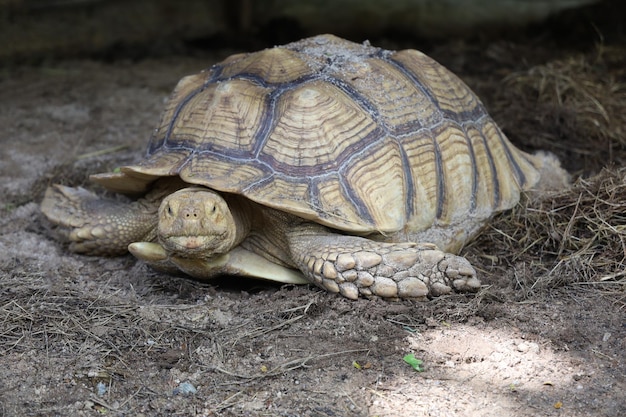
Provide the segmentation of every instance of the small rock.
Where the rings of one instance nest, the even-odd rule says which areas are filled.
[[[533,352],[537,352],[539,349],[539,345],[535,343],[531,342],[520,342],[516,347],[516,349],[520,352],[524,353],[529,351]]]
[[[191,383],[187,382],[182,382],[177,386],[179,387],[174,388],[173,393],[175,395],[186,395],[195,394],[197,393],[197,389]]]
[[[100,382],[97,383],[96,388],[97,394],[99,397],[103,397],[106,393],[108,388],[107,385],[100,381]]]

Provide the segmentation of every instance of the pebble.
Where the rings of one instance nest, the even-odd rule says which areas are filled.
[[[103,397],[106,393],[108,388],[107,385],[100,381],[100,382],[97,383],[96,387],[97,395],[101,397]]]
[[[197,390],[194,385],[188,382],[181,382],[175,389],[174,387],[173,394],[176,395],[183,395],[196,394]]]
[[[516,347],[517,351],[524,353],[529,351],[536,352],[539,350],[539,345],[535,343],[531,342],[520,342]]]

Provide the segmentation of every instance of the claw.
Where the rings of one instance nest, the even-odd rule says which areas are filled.
[[[152,262],[164,261],[169,257],[163,247],[159,244],[150,242],[135,242],[128,245],[128,251],[132,254],[137,258],[144,261],[149,263]]]

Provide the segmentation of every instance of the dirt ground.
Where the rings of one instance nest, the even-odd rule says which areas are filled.
[[[610,221],[589,221],[581,230],[595,236],[594,226],[601,222],[617,244],[587,245],[584,252],[571,250],[549,233],[526,243],[501,230],[524,218],[523,233],[542,222],[531,216],[545,206],[531,202],[493,221],[495,225],[463,251],[479,272],[485,287],[477,294],[447,296],[425,302],[350,301],[309,286],[282,286],[225,277],[211,284],[155,273],[129,256],[109,259],[73,255],[57,239],[37,208],[45,187],[53,183],[89,186],[87,174],[110,170],[140,158],[166,98],[180,76],[199,71],[224,56],[201,54],[193,58],[168,57],[108,62],[85,60],[62,61],[5,70],[0,78],[0,416],[371,416],[626,416],[626,285],[623,262],[626,198],[612,200],[614,211]],[[624,48],[554,49],[551,44],[504,41],[485,44],[453,43],[428,51],[460,75],[479,93],[509,136],[526,150],[544,146],[561,157],[570,172],[593,180],[603,165],[615,165],[608,193],[624,185],[625,172],[617,170],[623,160],[625,99]],[[563,78],[584,87],[580,101],[590,104],[578,113],[566,100],[576,98],[577,88],[559,90]],[[580,196],[574,192],[545,213],[551,214],[566,206],[578,214]],[[402,359],[410,353],[424,362],[419,373]],[[554,256],[544,256],[551,241],[558,241]],[[606,88],[605,95],[588,93],[593,86]],[[511,245],[497,243],[501,236],[514,241]],[[553,100],[545,95],[558,90],[560,95]],[[593,263],[604,256],[612,262]]]

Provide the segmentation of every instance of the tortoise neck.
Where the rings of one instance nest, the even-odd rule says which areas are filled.
[[[258,217],[252,202],[246,198],[239,196],[227,194],[222,194],[222,196],[227,203],[234,221],[235,227],[235,236],[234,243],[231,249],[237,246],[248,237],[255,223],[255,217]]]

